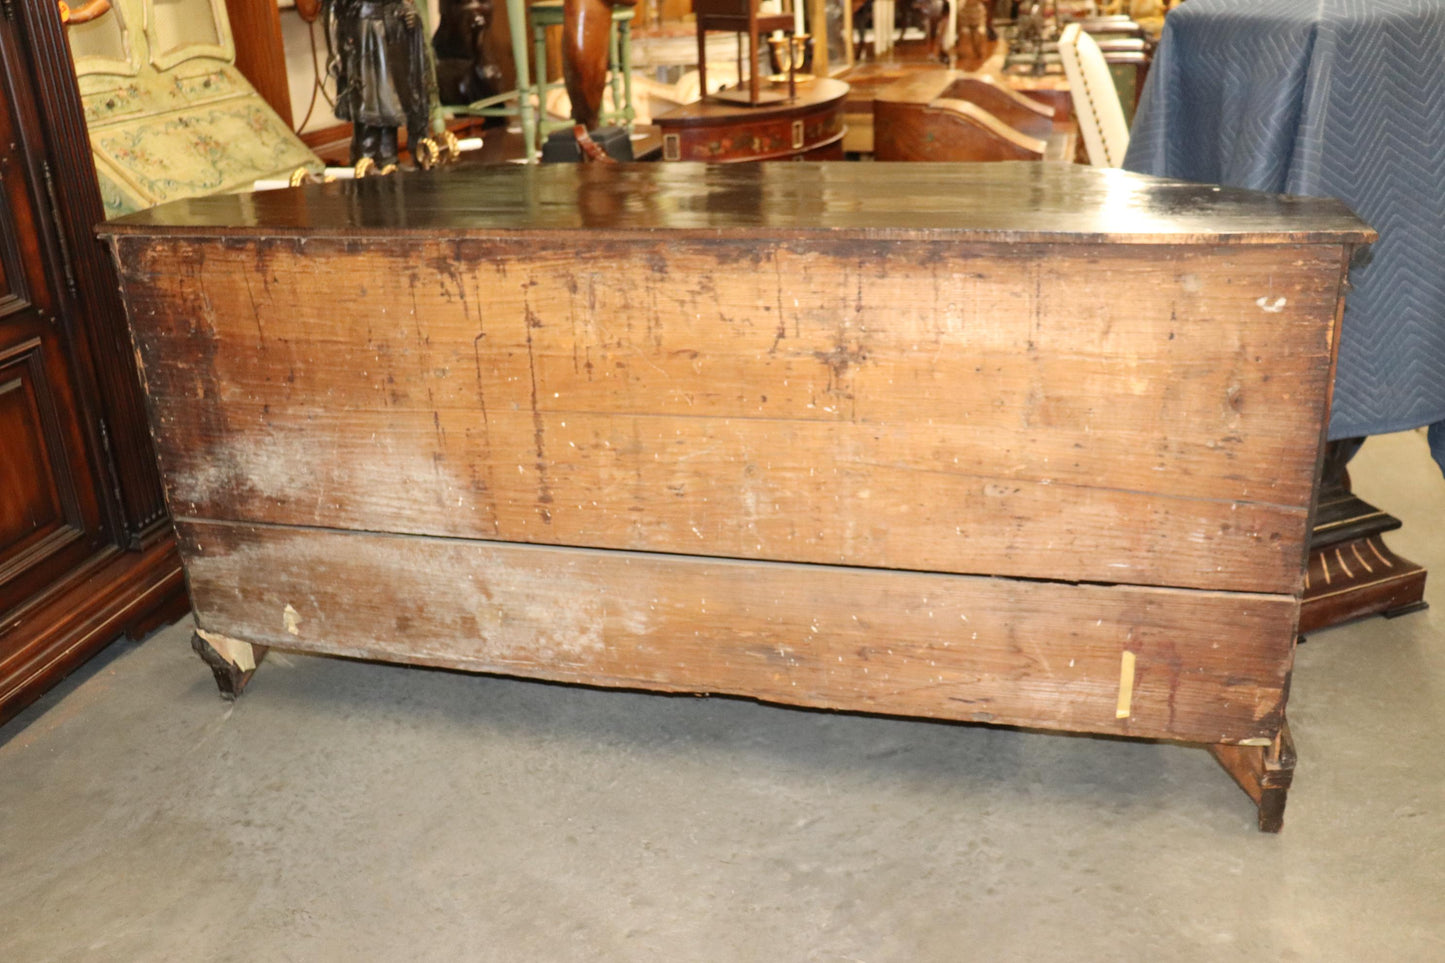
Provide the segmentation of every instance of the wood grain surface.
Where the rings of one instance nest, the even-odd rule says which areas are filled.
[[[1337,200],[1264,194],[1074,165],[936,163],[884,174],[866,164],[830,162],[794,168],[787,164],[457,165],[436,171],[248,194],[221,194],[175,202],[101,225],[101,234],[372,236],[544,237],[550,233],[576,246],[578,229],[587,229],[587,243],[614,235],[636,237],[664,230],[670,239],[792,240],[811,235],[883,240],[910,239],[989,242],[1270,244],[1308,242],[1351,244],[1373,240],[1374,233]]]
[[[210,523],[180,523],[179,531],[200,628],[265,645],[601,685],[685,692],[730,693],[789,704],[1217,743],[1271,737],[1279,730],[1288,681],[1295,602],[1291,598],[1130,587],[1105,587],[820,566],[704,559],[429,538]],[[1124,652],[1135,653],[1126,715],[1118,716]]]
[[[999,248],[938,243],[611,241],[586,245],[509,241],[234,240],[225,244],[123,238],[120,255],[173,510],[177,516],[676,553],[1100,582],[1297,593],[1331,359],[1331,323],[1339,287],[1339,247],[1158,247],[1035,245]]]

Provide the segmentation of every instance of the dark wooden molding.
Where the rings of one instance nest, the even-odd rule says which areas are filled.
[[[159,626],[184,615],[188,607],[173,534],[142,551],[130,552],[112,549],[97,556],[92,563],[26,610],[22,626],[4,635],[4,658],[0,660],[0,724],[9,719],[122,633],[138,640]]]
[[[109,526],[120,542],[137,545],[166,514],[146,420],[144,406],[113,263],[94,231],[105,218],[68,42],[52,0],[16,0],[25,47],[30,55],[37,112],[44,120],[44,156],[64,202],[55,206],[56,249],[68,251],[76,292],[66,292],[75,321],[71,334],[82,365],[94,374],[94,396],[85,399],[90,410],[107,412],[111,447],[119,475],[120,505],[106,497]],[[98,465],[105,447],[97,417],[86,426]]]
[[[0,248],[6,259],[7,311],[0,319],[0,360],[9,364],[12,390],[28,393],[6,412],[7,467],[13,482],[0,491],[5,527],[0,582],[0,721],[7,719],[123,631],[136,636],[183,613],[188,605],[156,466],[114,265],[96,236],[103,208],[67,41],[54,0],[14,0],[15,17],[0,22],[0,121],[5,213]]]

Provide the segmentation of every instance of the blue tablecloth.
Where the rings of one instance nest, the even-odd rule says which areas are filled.
[[[1402,430],[1440,422],[1430,435],[1445,470],[1445,0],[1189,0],[1170,13],[1134,122],[1124,168],[1140,172],[1282,193],[1339,197],[1381,233],[1368,263],[1353,269],[1341,341],[1330,433],[1331,439]]]

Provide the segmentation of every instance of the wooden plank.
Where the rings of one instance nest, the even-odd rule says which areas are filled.
[[[122,243],[122,258],[174,512],[182,516],[810,562],[1289,593],[1297,592],[1330,354],[1339,251],[1310,249],[1242,248],[1165,250],[1152,262],[1110,247],[1029,247],[1007,255],[949,245],[614,243],[587,249],[506,242],[233,242],[224,249],[165,239],[145,249]]]
[[[590,684],[735,694],[788,704],[1207,742],[1272,739],[1281,725],[1298,603],[1287,597],[1115,586],[1111,587],[542,547],[460,540],[183,521],[178,527],[200,628],[256,644]],[[1126,651],[1136,656],[1127,716],[1119,717],[1120,664]]]
[[[1261,244],[1317,242],[1347,244],[1371,241],[1376,235],[1341,203],[1331,199],[1280,196],[1079,166],[928,164],[883,174],[863,164],[840,162],[805,166],[668,164],[607,165],[461,165],[415,177],[316,185],[290,191],[211,195],[134,214],[101,226],[105,235],[230,235],[370,237],[391,241],[418,236],[489,237],[526,235],[527,240],[564,239],[575,244],[575,231],[587,230],[589,242],[610,238],[729,239],[788,241],[810,237],[898,240],[924,238],[998,243]]]

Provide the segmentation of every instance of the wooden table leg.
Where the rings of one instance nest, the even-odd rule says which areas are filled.
[[[241,694],[267,651],[267,647],[255,645],[197,628],[192,637],[192,649],[211,667],[223,700],[234,700]]]
[[[1275,834],[1281,830],[1285,806],[1296,763],[1295,748],[1286,722],[1270,746],[1254,746],[1221,744],[1208,747],[1214,757],[1258,806],[1258,830]]]

